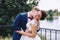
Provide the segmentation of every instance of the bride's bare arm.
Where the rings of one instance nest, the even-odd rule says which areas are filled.
[[[27,30],[24,32],[31,33],[33,32],[31,30]]]
[[[22,34],[27,36],[35,38],[34,37],[36,36],[37,30],[37,26],[31,24],[32,30],[31,31],[32,33],[21,31],[16,31],[17,33]]]

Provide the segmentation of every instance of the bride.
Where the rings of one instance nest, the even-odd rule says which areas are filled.
[[[27,23],[26,25],[26,29],[27,28],[25,32],[24,32],[22,28],[21,31],[19,31],[17,30],[16,32],[23,35],[21,37],[20,40],[40,40],[42,39],[37,35],[37,30],[39,30],[40,23],[39,25],[42,14],[41,11],[38,11],[38,12],[34,14],[32,21]],[[40,14],[40,15],[39,16],[39,14]]]

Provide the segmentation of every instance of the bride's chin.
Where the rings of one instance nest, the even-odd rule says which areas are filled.
[[[36,20],[39,21],[39,19]]]

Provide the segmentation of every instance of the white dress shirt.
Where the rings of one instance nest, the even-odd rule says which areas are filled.
[[[28,17],[30,17],[30,12],[28,12]],[[30,22],[32,20],[28,18],[28,22]]]

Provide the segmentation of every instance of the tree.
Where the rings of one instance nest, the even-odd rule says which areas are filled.
[[[48,10],[48,12],[49,16],[53,16],[53,10]]]
[[[58,10],[56,9],[55,8],[54,12],[58,17]]]
[[[33,7],[37,5],[39,0],[1,0],[0,3],[0,25],[8,25],[12,24],[13,21],[15,17],[18,13],[30,11],[32,8]]]

